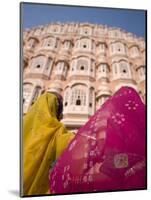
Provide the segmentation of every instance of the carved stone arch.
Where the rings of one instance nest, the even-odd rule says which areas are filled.
[[[55,61],[55,65],[56,65],[60,62],[61,62],[65,63],[69,70],[70,67],[69,60],[61,59],[60,58]]]
[[[126,42],[122,40],[115,40],[113,41],[112,41],[108,44],[110,45],[117,44],[118,43],[123,45],[125,47],[123,48],[128,48],[128,46]]]
[[[43,35],[42,40],[49,38],[57,39],[56,38],[54,35],[49,34],[44,36]]]
[[[78,83],[76,83],[71,86],[71,105],[74,105],[79,107],[80,106],[86,106],[86,102],[88,94],[87,89],[88,89],[87,85],[80,82]]]
[[[65,85],[63,89],[64,91],[69,88],[70,88],[72,87],[68,84],[66,85]]]
[[[84,39],[93,40],[95,39],[88,37],[90,36],[81,36],[77,39],[81,40]]]
[[[130,49],[133,47],[137,47],[140,52],[140,48],[138,44],[133,44],[129,46],[129,50]]]
[[[129,58],[128,60],[127,58],[122,56],[120,56],[112,58],[112,63],[111,61],[112,65],[114,62],[118,62],[122,61],[129,62]]]
[[[38,53],[34,54],[32,57],[31,55],[31,59],[41,56],[43,56],[47,58],[48,56],[46,54],[42,53]]]
[[[110,65],[106,62],[98,62],[96,65],[96,69],[98,69],[98,67],[102,64],[106,65],[107,67],[108,72],[112,71],[111,70],[111,69]]]
[[[40,86],[43,90],[45,87],[43,81],[38,79],[32,79],[28,78],[30,79],[25,79],[23,82],[23,84],[27,84],[26,83],[31,84],[34,86],[32,87]]]
[[[71,38],[64,38],[60,40],[62,41],[61,42],[64,44],[66,41],[71,42],[72,46],[74,45],[73,39]]]
[[[40,41],[38,37],[34,36],[29,36],[27,40],[27,42],[31,39],[35,39],[33,40],[37,41],[38,44]]]
[[[91,54],[87,53],[82,52],[78,53],[77,53],[70,58],[72,59],[76,59],[80,57],[85,57],[90,59],[94,61],[96,60],[96,57],[90,53]]]
[[[86,36],[83,36],[78,39],[81,41],[83,40],[92,41],[92,39]]]
[[[106,41],[102,40],[104,41],[98,40],[100,41],[96,41],[96,46],[99,46],[99,44],[104,44],[107,49],[108,45],[107,45]]]
[[[85,59],[90,60],[89,56],[88,55],[84,55],[83,53],[83,55],[81,54],[77,56],[76,59],[84,58]]]
[[[127,46],[126,42],[125,42],[121,40],[115,40],[110,43],[112,44],[116,44],[117,43],[122,44],[122,45],[127,47]]]
[[[113,65],[114,64],[120,62],[117,60],[113,60],[111,64]]]
[[[32,51],[36,48],[37,44],[38,46],[40,42],[38,38],[34,36],[29,36],[29,37],[26,41],[27,46],[28,50],[32,50]]]
[[[58,44],[58,43],[60,40],[60,38],[49,34],[50,35],[46,35],[46,36],[42,38],[42,46],[46,47],[50,47],[54,49],[55,48],[57,48]]]
[[[118,61],[119,63],[123,61],[124,62],[130,63],[129,62],[129,60],[125,58],[120,58]]]
[[[32,85],[34,87],[35,84],[34,84],[32,80],[29,80],[27,79],[23,81],[23,86],[27,84]]]
[[[70,88],[77,87],[75,86],[82,85],[88,88],[89,86],[86,82],[78,81],[80,82],[75,82],[70,84]]]

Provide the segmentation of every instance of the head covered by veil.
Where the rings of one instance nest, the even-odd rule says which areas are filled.
[[[41,95],[37,100],[31,107],[28,112],[24,117],[23,124],[23,171],[22,169],[23,177],[23,192],[22,192],[24,196],[45,194],[49,193],[49,181],[48,177],[49,171],[55,161],[62,153],[74,136],[74,134],[68,131],[63,124],[59,121],[62,110],[62,99],[60,95],[55,92],[48,91]]]
[[[50,187],[51,193],[59,194],[68,193],[90,192],[95,191],[109,191],[114,190],[137,189],[146,188],[146,160],[145,156],[146,150],[146,138],[145,107],[139,96],[135,90],[129,87],[122,87],[119,91],[114,94],[90,119],[78,132],[67,148],[57,162],[50,174]]]

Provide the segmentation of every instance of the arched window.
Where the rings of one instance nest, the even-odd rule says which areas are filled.
[[[66,50],[69,50],[71,47],[71,41],[67,41],[69,40],[65,41],[63,44],[63,48]]]
[[[106,47],[105,43],[99,43],[98,47],[98,51],[101,53],[105,53]]]
[[[99,78],[103,77],[107,78],[108,76],[108,71],[109,73],[108,66],[106,63],[101,63],[100,65],[99,63],[97,77]]]
[[[88,64],[89,64],[87,59],[81,58],[79,58],[77,62],[77,70],[86,71],[88,70]]]
[[[32,68],[40,70],[38,69],[42,68],[43,68],[43,67],[45,63],[47,58],[45,56],[41,55],[38,56],[33,58],[32,61]]]
[[[32,97],[33,87],[34,86],[30,83],[24,83],[23,88],[23,101],[24,111],[30,106],[30,102]]]
[[[110,47],[112,55],[114,53],[117,54],[115,53],[122,54],[126,54],[126,46],[121,42],[115,42],[111,44]]]
[[[130,65],[127,61],[123,60],[121,60],[121,61],[113,63],[112,65],[113,73],[113,79],[121,79],[119,78],[126,79],[131,79],[132,77],[130,66]]]
[[[145,80],[145,66],[141,66],[137,69],[139,81]]]
[[[79,84],[77,85],[72,88],[71,99],[71,105],[81,106],[85,106],[86,104],[86,86],[81,84]]]
[[[38,42],[36,39],[32,38],[30,38],[27,43],[28,44],[28,48],[29,46],[32,50],[33,49],[37,46]]]
[[[44,48],[45,47],[54,48],[56,47],[56,39],[52,37],[46,37],[48,38],[44,38],[43,43]]]
[[[91,40],[90,40],[86,38],[82,38],[80,41],[80,49],[86,50],[90,50],[91,48]]]
[[[108,68],[107,64],[103,63],[101,63],[98,68],[98,72],[102,72],[100,73],[106,72],[107,73],[108,72]]]
[[[128,63],[125,61],[120,61],[119,65],[120,69],[120,73],[122,78],[131,78],[131,73],[129,63]]]
[[[138,46],[132,46],[130,49],[130,56],[133,58],[137,57],[141,54],[140,53]]]
[[[85,26],[81,28],[81,33],[85,35],[90,35],[91,33],[91,27]]]
[[[37,99],[41,93],[41,88],[42,87],[38,86],[34,89],[34,92],[32,98],[31,105],[34,104],[34,103]]]
[[[52,59],[50,58],[48,58],[46,65],[46,69],[45,67],[46,70],[51,69],[52,65]]]

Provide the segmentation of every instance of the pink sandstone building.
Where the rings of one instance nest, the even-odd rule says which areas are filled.
[[[96,24],[84,23],[65,23],[65,24],[57,22],[43,26],[39,26],[28,30],[24,30],[23,35],[23,111],[25,115],[29,108],[44,91],[50,90],[59,92],[63,97],[63,117],[62,121],[68,129],[75,131],[85,123],[92,114],[112,95],[122,86],[130,86],[138,91],[143,101],[145,101],[145,62],[145,43],[144,38],[140,38],[129,32],[124,31],[119,28],[105,26]]]

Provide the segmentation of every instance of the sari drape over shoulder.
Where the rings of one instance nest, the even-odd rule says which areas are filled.
[[[123,87],[108,100],[103,105],[78,132],[75,137],[70,143],[68,147],[61,156],[53,169],[50,173],[50,185],[52,193],[56,194],[101,191],[136,189],[145,189],[146,185],[146,132],[145,107],[138,94],[134,89],[127,87]]]
[[[56,117],[57,113],[58,105],[57,97],[51,93],[46,93],[41,95],[31,108],[28,113],[24,116],[23,125],[23,190],[24,196],[31,195],[35,195],[46,194],[49,190],[49,170],[52,166],[53,162],[57,160],[74,136],[74,134],[68,132],[62,123],[58,121]]]

